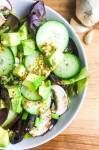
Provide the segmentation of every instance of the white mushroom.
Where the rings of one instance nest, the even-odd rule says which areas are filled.
[[[68,104],[68,100],[67,95],[65,91],[61,86],[57,85],[53,85],[52,88],[56,98],[55,98],[57,109],[56,107],[55,113],[59,114],[57,115],[62,115],[67,109]]]
[[[71,26],[75,29],[75,31],[79,33],[88,31],[90,28],[84,26],[75,21],[72,17],[70,21]]]
[[[30,132],[31,135],[34,136],[39,136],[45,133],[46,131],[47,133],[47,131],[51,126],[51,112],[49,108],[46,112],[42,113],[40,117],[41,117],[42,121],[39,127],[33,127],[31,131]]]
[[[76,15],[77,17],[82,23],[83,24],[86,26],[91,27],[92,26],[99,21],[99,0],[76,0]]]

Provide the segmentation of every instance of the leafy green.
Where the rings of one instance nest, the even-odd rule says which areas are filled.
[[[80,93],[85,89],[87,81],[87,78],[86,78],[82,80],[81,80],[70,85],[66,85],[66,87],[67,93],[69,97],[76,95]]]
[[[87,82],[87,78],[86,78],[82,80],[81,79],[78,83],[77,81],[77,87],[78,91],[77,92],[79,93],[83,91],[85,87]]]
[[[74,84],[74,83],[84,79],[88,77],[88,72],[86,67],[82,69],[81,69],[80,73],[74,77],[70,79],[66,80],[62,80],[61,83],[65,85],[67,85]]]
[[[39,88],[39,94],[45,101],[51,94],[51,82],[49,81],[45,82],[42,82],[42,84]]]
[[[83,68],[78,75],[70,79],[66,80],[62,80],[61,83],[66,86],[67,93],[69,97],[76,95],[84,90],[85,87],[87,82],[88,74],[87,68]]]

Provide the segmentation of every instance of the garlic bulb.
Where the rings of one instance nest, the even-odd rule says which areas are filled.
[[[76,0],[76,16],[82,23],[83,24],[86,26],[91,27],[92,26],[99,21],[99,0]]]

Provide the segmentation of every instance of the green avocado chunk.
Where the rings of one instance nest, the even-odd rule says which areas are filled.
[[[0,128],[0,150],[2,147],[2,149],[8,145],[9,143],[9,138],[8,131],[6,130],[1,127]]]

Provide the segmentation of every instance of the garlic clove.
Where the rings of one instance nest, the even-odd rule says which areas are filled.
[[[70,22],[71,26],[74,28],[76,32],[81,33],[86,32],[91,28],[86,27],[82,25],[77,22],[72,18]]]
[[[88,32],[84,37],[84,43],[88,45],[89,43],[90,45],[93,39],[94,30],[92,30]]]

